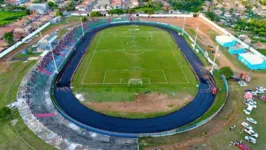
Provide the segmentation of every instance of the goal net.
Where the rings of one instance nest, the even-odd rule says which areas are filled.
[[[131,78],[128,80],[128,84],[129,88],[131,86],[141,86],[142,88],[143,84],[142,79],[132,78]]]

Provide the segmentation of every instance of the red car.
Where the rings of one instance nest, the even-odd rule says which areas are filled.
[[[265,102],[266,102],[266,96],[261,96],[259,99]]]
[[[250,150],[243,142],[242,144],[236,143],[235,145],[241,149],[242,150]]]

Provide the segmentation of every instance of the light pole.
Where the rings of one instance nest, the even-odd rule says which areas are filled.
[[[42,36],[41,31],[39,31],[41,39],[42,39]],[[39,23],[37,23],[38,28],[39,30]]]
[[[186,18],[184,15],[183,29],[182,32],[182,36],[183,36],[185,28]]]
[[[194,46],[193,50],[197,49],[196,48],[196,43],[198,34],[199,26],[200,25],[197,25],[195,38],[194,42]]]
[[[213,74],[214,66],[216,63],[215,63],[218,52],[219,48],[219,46],[217,45],[215,54],[212,66],[211,71],[210,69],[211,74]]]
[[[83,38],[84,36],[84,31],[83,27],[82,16],[81,18],[81,22],[82,34]]]
[[[50,48],[50,52],[52,53],[53,63],[54,61],[55,70],[56,74],[58,74],[58,70],[54,56],[51,45],[52,44],[48,43]],[[48,42],[49,42],[49,41],[48,40]]]

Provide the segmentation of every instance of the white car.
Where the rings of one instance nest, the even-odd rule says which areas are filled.
[[[252,130],[253,129],[248,123],[244,122],[242,122],[241,125],[245,128],[249,130]]]
[[[247,86],[247,83],[243,81],[239,81],[238,84],[242,87]]]
[[[257,91],[253,91],[250,93],[254,96],[257,96],[258,94],[258,92]]]
[[[257,138],[258,138],[258,133],[256,133],[256,132],[252,130],[244,129],[244,133],[245,132],[251,136]]]
[[[247,101],[246,99],[246,102],[252,104],[257,105],[257,102],[252,99],[248,99]]]
[[[245,136],[245,140],[246,140],[251,143],[254,144],[256,144],[256,139],[250,136]]]
[[[257,105],[250,103],[249,103],[246,105],[253,107],[253,108],[257,108]]]
[[[248,106],[247,108],[243,110],[245,113],[245,114],[250,115],[253,109],[253,107],[249,105]]]
[[[12,104],[8,104],[7,107],[11,109],[16,108],[16,107],[15,103],[10,103]]]
[[[259,91],[266,91],[266,88],[262,87],[256,87],[256,90]]]
[[[250,117],[247,117],[246,120],[251,123],[256,124],[257,124],[257,121]]]

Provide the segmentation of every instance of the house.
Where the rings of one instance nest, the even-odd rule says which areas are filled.
[[[131,0],[132,5],[133,9],[135,7],[139,7],[139,1],[137,0]]]
[[[48,7],[47,3],[33,3],[29,5],[28,8],[29,9],[32,11],[35,11],[39,13],[40,14],[46,14],[49,10],[49,5]]]

